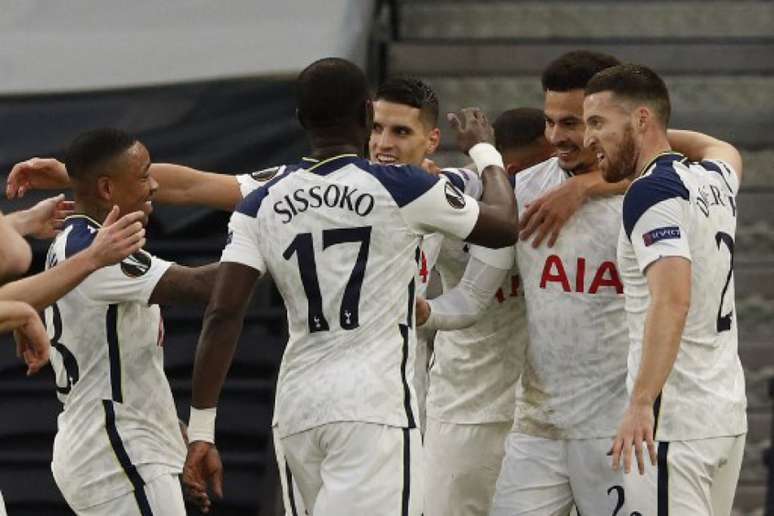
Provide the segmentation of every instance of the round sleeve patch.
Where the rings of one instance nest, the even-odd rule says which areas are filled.
[[[120,263],[120,267],[123,273],[128,276],[133,278],[140,277],[147,273],[151,266],[151,256],[146,252],[141,250],[134,253],[125,259]]]

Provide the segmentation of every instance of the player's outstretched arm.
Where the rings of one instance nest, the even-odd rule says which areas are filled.
[[[234,176],[203,171],[177,164],[155,163],[150,166],[150,172],[160,186],[153,200],[162,204],[207,206],[212,208],[232,211],[242,198],[238,182]],[[33,158],[16,164],[9,174],[6,186],[6,194],[8,198],[22,197],[27,191],[35,189],[65,189],[71,187],[65,164],[53,158]]]
[[[222,471],[208,465],[207,459],[210,449],[214,446],[215,410],[226,375],[231,363],[243,325],[243,319],[259,274],[256,269],[238,263],[224,262],[219,267],[214,289],[204,317],[203,328],[197,347],[192,383],[192,407],[188,430],[189,442],[188,454],[183,472],[183,480],[188,496],[195,501],[206,501],[208,487],[212,488],[216,496],[222,497]],[[209,508],[200,504],[203,509]]]
[[[620,458],[623,457],[624,471],[628,474],[632,466],[631,454],[633,447],[640,475],[644,473],[645,462],[641,442],[646,441],[651,464],[656,466],[657,456],[654,441],[654,404],[670,373],[677,356],[685,323],[690,306],[691,292],[691,262],[682,256],[667,256],[652,263],[645,271],[651,296],[646,319],[643,339],[641,360],[629,404],[619,428],[612,449],[613,468],[617,470],[620,466]]]
[[[444,330],[454,330],[470,327],[478,321],[492,303],[498,289],[503,283],[515,259],[513,246],[494,250],[471,245],[470,257],[462,278],[454,288],[438,297],[428,301],[417,299],[417,326],[424,326],[429,329]]]
[[[574,176],[563,183],[547,192],[533,202],[525,206],[519,221],[521,230],[519,238],[525,242],[534,234],[532,246],[536,248],[547,238],[547,247],[552,247],[556,241],[563,226],[584,203],[591,198],[623,194],[630,183],[629,180],[613,183],[606,182],[600,171],[593,171],[588,173]]]
[[[174,305],[189,304],[205,305],[209,301],[215,282],[219,264],[217,262],[197,267],[190,267],[177,264],[172,264],[156,285],[150,298],[149,304],[170,304]]]
[[[46,331],[35,309],[28,304],[18,301],[0,301],[0,333],[13,331],[17,346],[17,356],[23,357],[28,366],[27,375],[35,373],[48,362],[50,345]]]
[[[150,172],[160,186],[155,196],[156,201],[163,204],[204,206],[227,211],[233,211],[242,198],[238,182],[235,176],[224,174],[202,171],[181,165],[162,163],[153,163],[150,168]]]
[[[6,216],[0,213],[0,240],[4,243],[0,248],[0,283],[23,274],[29,267],[32,257],[32,253],[29,245],[23,237],[14,228],[8,221]]]
[[[118,208],[114,207],[107,217],[90,246],[68,259],[41,273],[9,283],[0,287],[0,300],[16,300],[25,302],[40,310],[53,303],[74,288],[90,274],[103,267],[117,263],[142,248],[145,242],[145,231],[140,221],[145,215],[141,212],[133,212],[118,219]]]
[[[74,202],[65,200],[64,193],[41,201],[30,208],[14,212],[8,215],[8,220],[21,235],[30,235],[40,239],[48,239],[53,238],[63,225],[65,218],[74,213]]]
[[[478,220],[466,240],[473,243],[489,247],[503,247],[514,244],[518,237],[518,223],[514,193],[504,168],[501,155],[494,147],[494,131],[483,112],[476,108],[465,108],[457,113],[449,114],[448,119],[456,134],[458,147],[472,158],[481,174],[483,187],[483,192],[479,207]]]
[[[695,161],[699,161],[707,159],[720,160],[727,163],[732,167],[741,183],[743,168],[743,163],[741,155],[737,149],[731,144],[708,135],[694,131],[682,130],[668,130],[667,135],[670,145],[674,150],[683,154],[691,160]]]

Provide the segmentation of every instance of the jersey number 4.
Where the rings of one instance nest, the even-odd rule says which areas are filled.
[[[361,243],[352,272],[345,288],[340,311],[340,327],[345,330],[351,330],[359,327],[359,309],[360,295],[370,246],[371,226],[364,227],[329,229],[322,231],[323,251],[334,245],[349,243]],[[313,243],[313,237],[311,233],[302,233],[297,235],[283,253],[283,258],[290,260],[293,255],[297,255],[298,266],[303,287],[308,303],[308,325],[310,333],[325,331],[329,331],[329,324],[323,313],[323,303],[319,283]]]

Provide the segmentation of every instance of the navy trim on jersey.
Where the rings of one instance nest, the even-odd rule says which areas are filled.
[[[660,412],[662,397],[662,393],[660,392],[657,397],[654,403],[653,407],[654,421],[654,425],[653,432],[654,440],[657,433],[659,420]]]
[[[402,502],[402,508],[401,512],[402,516],[409,516],[410,498],[410,487],[411,483],[410,470],[411,472],[410,463],[411,459],[410,450],[410,430],[404,427],[403,432],[403,479]]]
[[[77,253],[89,247],[96,236],[96,232],[88,228],[98,229],[100,225],[87,216],[83,215],[73,215],[65,219],[64,225],[64,229],[71,226],[73,229],[68,233],[65,245],[65,258],[68,258]]]
[[[675,161],[684,160],[683,156],[676,154],[665,154],[656,158],[654,163],[655,167],[650,173],[634,181],[626,193],[623,202],[623,223],[627,236],[631,241],[631,234],[637,222],[646,211],[660,202],[673,198],[681,198],[689,201],[689,192],[672,166]]]
[[[412,329],[413,325],[414,314],[415,300],[415,278],[412,278],[409,284],[408,289],[409,294],[408,297],[408,307],[407,326]]]
[[[290,516],[298,516],[298,511],[296,505],[293,486],[293,480],[292,473],[285,457],[284,459],[285,463],[286,484],[288,493],[288,498],[292,515]]]
[[[659,442],[657,454],[657,516],[669,516],[669,492],[668,463],[668,452],[669,442]]]
[[[719,174],[729,191],[729,193],[733,193],[733,190],[727,180],[726,175],[723,170],[726,167],[722,167],[718,163],[708,160],[704,160],[698,163],[707,170],[715,172]],[[730,173],[730,171],[727,172]]]
[[[463,178],[459,174],[455,173],[450,170],[444,169],[440,173],[448,179],[455,187],[461,191],[465,192],[465,182]]]
[[[342,154],[322,160],[315,160],[312,158],[302,158],[308,162],[312,161],[316,163],[306,169],[306,172],[311,172],[315,174],[324,176],[329,174],[342,168],[348,164],[354,163],[358,165],[362,168],[362,164],[358,162],[368,162],[355,154]]]
[[[416,423],[411,405],[411,394],[406,376],[406,369],[408,357],[409,345],[409,327],[403,324],[399,324],[399,329],[403,340],[401,350],[402,355],[401,362],[401,366],[400,370],[404,393],[404,409],[406,413],[407,421],[407,428],[416,428]]]
[[[398,206],[402,208],[412,202],[432,188],[440,179],[419,168],[408,165],[381,165],[366,162],[366,166],[362,168],[376,178],[389,193]]]
[[[301,168],[299,165],[290,165],[285,168],[284,173],[276,176],[261,186],[249,193],[237,206],[235,211],[251,217],[256,217],[264,198],[268,195],[270,189],[280,181]]]
[[[109,304],[106,316],[106,330],[110,371],[110,376],[112,400],[118,402],[123,402],[120,351],[117,327],[117,318],[118,304]]]
[[[144,490],[145,483],[138,471],[136,467],[131,461],[121,439],[116,426],[114,408],[110,400],[102,400],[106,419],[105,418],[106,429],[111,446],[123,470],[127,476],[134,489],[134,496],[140,510],[141,516],[153,516],[151,508]]]

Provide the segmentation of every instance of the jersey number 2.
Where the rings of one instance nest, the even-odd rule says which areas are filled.
[[[371,226],[364,227],[332,229],[322,230],[323,250],[338,244],[349,243],[361,243],[352,272],[345,288],[340,311],[340,325],[342,329],[351,330],[359,327],[359,305],[361,288],[363,282],[370,244]],[[283,253],[283,258],[290,260],[293,255],[297,255],[298,265],[303,287],[308,303],[308,325],[310,333],[329,330],[329,325],[324,315],[322,297],[319,285],[313,242],[312,233],[302,233],[297,235]]]
[[[730,253],[730,264],[728,274],[721,295],[720,303],[717,316],[716,330],[718,333],[730,330],[732,325],[733,307],[733,302],[731,311],[724,315],[723,313],[723,303],[731,280],[733,276],[734,254],[734,240],[732,236],[724,232],[718,232],[714,237],[719,250],[722,243],[726,244]]]

